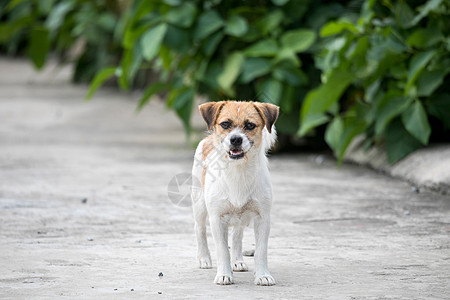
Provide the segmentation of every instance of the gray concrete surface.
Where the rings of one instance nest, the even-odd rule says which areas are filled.
[[[138,95],[120,93],[115,90],[101,90],[90,103],[82,102],[87,87],[70,85],[67,80],[70,71],[51,67],[38,75],[24,62],[3,59],[0,65],[0,299],[7,299],[367,299],[450,299],[450,197],[427,191],[415,193],[409,184],[354,165],[345,165],[339,170],[332,158],[309,155],[272,156],[271,163],[274,191],[273,219],[269,247],[269,264],[278,284],[272,287],[253,286],[253,258],[246,257],[251,272],[235,274],[235,285],[217,286],[213,284],[215,270],[201,270],[197,268],[195,242],[190,208],[177,206],[170,202],[167,195],[167,184],[177,174],[190,171],[193,149],[186,141],[181,124],[176,117],[157,101],[153,102],[137,116],[134,111]],[[249,228],[244,239],[244,249],[252,249],[253,237]]]
[[[445,195],[450,195],[450,144],[433,145],[417,150],[398,162],[392,165],[388,164],[386,154],[383,148],[379,147],[373,147],[368,150],[364,150],[364,139],[358,136],[351,144],[346,154],[345,161],[367,166],[385,173],[389,175],[409,182],[420,189],[423,188],[435,191]]]

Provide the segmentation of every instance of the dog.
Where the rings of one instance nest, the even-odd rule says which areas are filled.
[[[211,230],[217,250],[217,274],[213,282],[219,285],[228,285],[233,283],[233,271],[238,272],[249,271],[243,259],[242,248],[243,229],[253,221],[255,237],[255,259],[254,284],[268,286],[276,284],[267,266],[267,251],[270,228],[270,214],[272,199],[272,188],[268,166],[267,151],[275,144],[276,136],[274,124],[278,117],[279,107],[268,103],[232,101],[207,102],[199,106],[200,113],[205,121],[210,134],[200,142],[196,150],[192,173],[193,177],[201,180],[201,191],[192,191],[193,210],[200,268],[205,269],[212,268],[211,258],[207,243],[206,224],[208,216]],[[228,246],[228,227],[233,227],[232,233],[231,258]]]

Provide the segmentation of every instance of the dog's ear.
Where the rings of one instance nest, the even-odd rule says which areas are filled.
[[[222,101],[218,102],[209,102],[199,105],[199,110],[201,114],[207,125],[208,131],[211,130],[220,112],[220,111],[225,103],[225,101]]]
[[[273,125],[277,119],[278,117],[279,111],[279,107],[275,105],[268,103],[254,103],[257,110],[264,121],[267,129],[270,134]]]

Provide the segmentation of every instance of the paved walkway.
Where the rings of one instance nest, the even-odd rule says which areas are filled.
[[[349,164],[337,169],[333,158],[310,155],[272,156],[271,163],[274,191],[273,219],[269,248],[269,264],[278,284],[272,287],[254,286],[252,282],[253,258],[247,257],[250,273],[235,273],[235,284],[231,286],[217,286],[213,284],[215,270],[197,270],[195,242],[190,208],[173,205],[167,195],[167,186],[175,175],[190,171],[194,149],[187,144],[180,121],[158,101],[153,102],[137,116],[134,112],[137,96],[106,89],[99,92],[91,102],[82,102],[87,87],[68,84],[68,70],[51,68],[37,75],[24,61],[12,61],[1,58],[0,66],[0,299],[157,299],[448,299],[450,294],[450,197],[424,191],[414,191],[407,183],[378,174],[370,170]],[[249,229],[244,240],[244,249],[251,249],[253,237]],[[199,129],[203,126],[195,114]],[[214,254],[214,246],[210,237],[210,246]]]

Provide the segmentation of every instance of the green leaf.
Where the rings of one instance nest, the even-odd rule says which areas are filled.
[[[337,71],[332,73],[328,79],[328,81],[317,88],[309,92],[306,96],[302,106],[299,135],[302,136],[318,125],[325,123],[329,119],[323,115],[336,101],[338,101],[342,94],[354,79],[353,74],[348,71]]]
[[[339,166],[342,163],[345,153],[348,147],[355,136],[362,133],[366,129],[366,125],[364,121],[356,116],[349,114],[342,119],[341,117],[337,117],[331,122],[327,128],[325,135],[325,139],[328,145],[333,149],[338,161]]]
[[[72,1],[68,0],[70,1],[63,1],[57,4],[51,11],[46,21],[45,25],[49,30],[52,34],[57,32],[57,31],[63,24],[66,16],[68,12],[75,8],[76,3],[74,2],[76,1]]]
[[[409,107],[406,111],[403,112],[402,117],[402,121],[407,131],[424,145],[428,144],[429,136],[430,138],[431,130],[430,125],[428,121],[427,115],[423,107],[419,101],[415,101],[415,103]]]
[[[126,30],[123,36],[122,41],[122,46],[126,49],[132,49],[138,39],[146,32],[149,27],[147,26],[142,26],[136,29],[131,29]]]
[[[284,33],[281,37],[281,42],[282,48],[286,48],[296,52],[302,52],[308,49],[314,42],[316,38],[314,31],[306,29],[297,29],[299,30],[294,30]]]
[[[224,21],[223,20],[218,13],[214,10],[210,10],[205,12],[198,18],[198,19],[195,30],[194,31],[194,39],[197,40],[203,39],[211,34],[216,31],[224,25]]]
[[[10,42],[8,41],[21,29],[26,26],[27,26],[27,24],[13,23],[3,23],[5,24],[0,24],[0,43]]]
[[[188,2],[184,2],[184,3],[176,7],[169,10],[166,15],[165,18],[167,22],[172,24],[183,28],[187,28],[191,26],[195,19],[197,11],[195,4]]]
[[[278,47],[277,42],[273,39],[266,39],[258,42],[252,45],[244,50],[244,54],[249,57],[274,56],[276,55],[278,51]]]
[[[415,82],[417,78],[424,69],[429,62],[434,56],[436,54],[436,50],[428,50],[430,51],[421,52],[417,54],[411,59],[411,63],[410,63],[407,81],[405,88],[405,95],[409,95],[409,93]]]
[[[273,72],[273,77],[281,81],[288,83],[289,85],[296,86],[307,84],[308,80],[307,76],[303,73],[301,69],[298,68],[282,67],[281,66],[276,68]]]
[[[170,24],[167,26],[167,30],[164,36],[163,43],[166,46],[177,53],[183,53],[183,54],[187,53],[190,49],[192,41],[190,35],[190,31],[187,29],[180,28]]]
[[[403,126],[400,120],[396,119],[387,128],[385,136],[386,144],[385,146],[388,158],[388,163],[392,164],[398,161],[403,158],[417,149],[421,147],[420,142],[412,136],[409,133]]]
[[[377,107],[375,114],[375,121],[376,119],[375,128],[375,134],[378,135],[382,134],[385,130],[390,121],[405,111],[409,106],[412,100],[411,98],[407,97],[400,96],[402,93],[395,91],[390,91],[384,95]]]
[[[168,102],[183,122],[187,134],[191,133],[190,132],[190,119],[194,100],[195,90],[191,88],[185,87],[175,90],[171,91]]]
[[[283,86],[281,82],[273,78],[270,78],[265,80],[258,86],[257,91],[258,92],[257,99],[262,102],[266,102],[271,103],[278,105],[279,105],[280,102],[283,89]]]
[[[239,75],[241,71],[242,66],[244,62],[244,55],[240,52],[234,52],[226,59],[223,71],[218,78],[218,83],[221,88],[229,94],[232,95],[231,87],[236,79]]]
[[[246,19],[238,15],[231,15],[226,22],[224,32],[229,35],[237,37],[240,37],[246,34],[248,30],[248,25]]]
[[[171,6],[176,6],[180,5],[183,1],[184,0],[163,0],[163,2]]]
[[[203,41],[203,51],[207,56],[211,56],[216,50],[219,44],[222,40],[224,36],[224,34],[222,31],[218,31]]]
[[[241,81],[243,83],[247,83],[258,77],[268,74],[271,70],[271,64],[269,60],[264,58],[246,58],[242,68]]]
[[[114,67],[108,67],[99,71],[94,78],[91,83],[87,94],[86,95],[85,100],[89,100],[100,86],[107,80],[113,76],[116,72],[116,68]]]
[[[422,97],[426,97],[431,95],[439,86],[441,86],[445,77],[449,72],[450,70],[437,69],[432,71],[425,71],[418,77],[417,82],[417,95]]]
[[[347,30],[354,33],[358,33],[358,31],[356,27],[350,22],[343,20],[339,21],[332,21],[328,22],[325,26],[323,26],[320,32],[320,36],[322,37],[326,37],[334,35],[339,34],[345,30]]]
[[[283,112],[287,114],[292,115],[296,120],[290,124],[285,124],[284,128],[286,128],[288,134],[295,135],[298,129],[298,113],[292,113],[294,109],[300,102],[300,98],[297,87],[285,84],[283,86],[283,92],[280,101],[279,105]],[[297,112],[297,108],[296,111]]]
[[[407,44],[410,46],[420,48],[425,48],[430,47],[441,41],[444,37],[440,31],[436,28],[420,28],[416,30],[408,37]]]
[[[49,34],[48,30],[43,27],[36,27],[32,29],[31,34],[30,42],[27,49],[27,54],[31,59],[37,69],[40,69],[45,63],[47,55],[50,49],[50,43]]]
[[[283,11],[282,11],[278,9],[273,11],[272,11],[264,16],[263,18],[258,21],[257,25],[263,35],[266,35],[274,30],[280,26],[280,24],[285,17]]]
[[[444,124],[447,129],[450,129],[450,94],[446,93],[443,93],[436,96],[429,99],[430,100],[426,103],[427,105],[427,109],[431,115],[432,115],[439,119]]]
[[[282,6],[286,4],[286,3],[290,1],[288,0],[272,0],[272,3],[278,6]]]
[[[406,2],[405,0],[399,0],[396,6],[395,11],[395,16],[398,23],[402,28],[407,28],[411,26],[411,23],[414,17],[414,12]]]
[[[141,40],[142,53],[144,58],[150,62],[157,54],[160,48],[162,41],[167,30],[167,24],[163,23],[156,26],[146,31]]]
[[[136,111],[139,111],[146,105],[153,95],[158,93],[168,88],[169,85],[167,83],[163,83],[157,82],[147,87],[142,96],[136,109]]]
[[[336,153],[337,150],[344,130],[344,125],[343,121],[341,117],[338,116],[333,119],[333,121],[328,124],[325,134],[325,140],[330,147]]]
[[[413,26],[417,24],[432,11],[436,10],[441,4],[443,0],[430,0],[428,1],[417,9],[421,12],[413,18],[408,25],[409,25],[409,27]]]
[[[116,71],[116,75],[118,76],[118,80],[120,87],[124,90],[128,90],[129,88],[130,69],[132,64],[133,64],[133,51],[128,49],[124,51],[124,52],[121,59],[120,66]]]
[[[302,117],[301,117],[300,121],[301,125],[299,130],[298,131],[297,135],[302,136],[306,134],[314,128],[318,126],[326,123],[329,121],[329,117],[323,113],[310,113],[306,115]]]
[[[274,64],[283,63],[288,63],[292,65],[294,67],[298,68],[301,66],[301,62],[297,55],[293,50],[285,48],[282,48],[276,55],[273,61]]]

